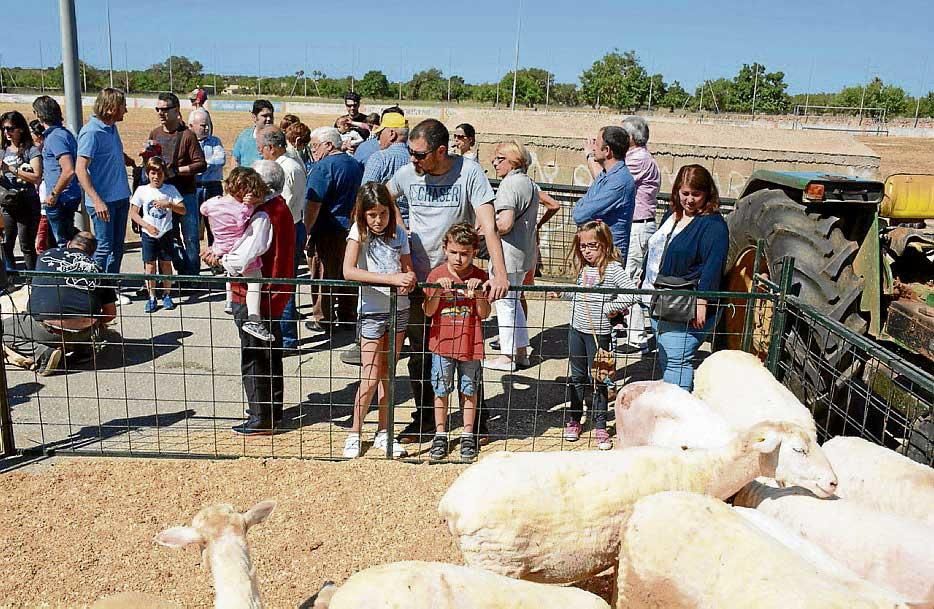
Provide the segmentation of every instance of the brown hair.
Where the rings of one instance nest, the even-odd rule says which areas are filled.
[[[269,188],[257,172],[251,168],[243,167],[237,167],[232,170],[226,179],[224,183],[226,193],[232,196],[241,202],[247,194],[252,194],[258,197],[266,197],[270,192]]]
[[[297,147],[307,146],[310,141],[310,130],[308,126],[303,123],[299,122],[293,124],[286,129],[286,138],[288,142]]]
[[[594,220],[579,226],[572,243],[572,250],[570,254],[573,258],[574,266],[578,273],[588,264],[580,251],[580,236],[583,232],[592,231],[601,247],[603,255],[597,265],[599,278],[602,283],[606,269],[610,262],[619,262],[621,258],[618,250],[615,245],[612,233],[607,225],[601,220]]]
[[[103,121],[109,121],[115,116],[120,108],[126,106],[126,101],[124,93],[119,89],[107,87],[103,89],[97,97],[94,106],[94,113],[97,118]]]
[[[450,227],[447,231],[444,237],[443,244],[446,247],[450,241],[458,245],[473,247],[474,250],[478,249],[480,241],[480,236],[472,224],[468,223],[458,223]]]
[[[706,193],[706,199],[704,208],[700,210],[699,215],[718,213],[720,201],[717,187],[709,171],[701,165],[692,164],[683,166],[679,171],[673,183],[670,203],[671,209],[679,219],[683,214],[683,206],[681,205],[679,191],[683,186]]]
[[[367,182],[360,187],[357,194],[356,201],[351,217],[353,218],[363,242],[374,236],[379,237],[388,242],[396,237],[396,205],[388,189],[384,184],[376,182]],[[385,206],[389,211],[389,219],[386,227],[381,236],[372,234],[366,221],[366,212],[377,206]]]
[[[279,128],[283,131],[287,131],[289,127],[295,124],[300,122],[300,118],[296,115],[292,114],[287,114],[282,117],[279,124]]]
[[[165,170],[166,164],[163,158],[159,156],[154,156],[149,158],[146,162],[144,166],[144,170],[147,174],[152,170],[157,170],[161,172],[165,177]]]

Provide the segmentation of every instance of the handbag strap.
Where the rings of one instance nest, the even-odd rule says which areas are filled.
[[[600,348],[599,341],[596,334],[595,329],[589,308],[589,304],[585,298],[584,303],[584,307],[585,315],[588,321],[588,326],[590,327],[591,333],[595,342],[595,346],[598,350]],[[604,295],[600,294],[601,302],[601,312],[603,305],[602,299]],[[583,275],[584,270],[580,271]],[[602,284],[602,280],[600,283]]]
[[[661,273],[661,270],[664,265],[665,257],[666,256],[669,244],[673,236],[677,229],[677,227],[680,222],[677,218],[671,230],[666,237],[665,243],[659,264],[659,273]]]

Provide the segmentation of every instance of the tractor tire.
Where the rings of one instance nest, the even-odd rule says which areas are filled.
[[[778,282],[782,272],[782,258],[794,258],[794,269],[791,293],[829,317],[844,324],[853,332],[864,334],[869,326],[858,310],[865,280],[853,272],[853,262],[860,245],[844,236],[839,217],[811,213],[801,204],[793,202],[783,190],[761,190],[741,199],[733,212],[726,216],[730,235],[730,244],[726,267],[728,282],[741,258],[749,260],[758,240],[765,240],[764,267],[772,281]],[[822,327],[794,317],[787,317],[782,353],[784,382],[806,405],[823,404],[823,413],[815,412],[815,419],[821,414],[828,418],[828,397],[859,373],[862,362],[855,357],[845,340]],[[750,276],[751,268],[743,272]]]

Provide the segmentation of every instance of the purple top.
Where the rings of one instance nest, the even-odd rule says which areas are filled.
[[[633,215],[634,220],[654,219],[661,180],[658,166],[651,154],[645,147],[631,146],[625,155],[625,162],[636,184],[636,190],[635,207]]]

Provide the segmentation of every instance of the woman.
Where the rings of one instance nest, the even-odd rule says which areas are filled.
[[[464,157],[478,162],[478,147],[476,143],[476,135],[474,127],[467,123],[462,123],[455,128],[453,136],[454,138],[454,152],[459,154]]]
[[[74,218],[81,202],[82,193],[75,175],[75,168],[77,153],[77,141],[74,135],[64,127],[62,111],[57,101],[49,96],[40,96],[34,101],[32,106],[35,115],[44,128],[44,142],[42,148],[43,180],[46,196],[43,205],[52,239],[57,247],[64,247],[74,232]]]
[[[40,150],[35,146],[26,118],[20,112],[12,111],[0,115],[0,148],[2,152],[0,163],[0,185],[16,194],[12,201],[1,210],[4,223],[4,242],[3,247],[6,269],[12,270],[16,269],[14,248],[17,235],[26,270],[35,270],[37,258],[35,244],[40,218],[40,207],[38,187],[42,180],[42,162]]]
[[[538,218],[539,188],[526,173],[530,162],[530,155],[524,146],[516,141],[497,144],[494,154],[493,165],[496,176],[501,180],[494,202],[497,232],[501,237],[508,281],[511,286],[521,285],[527,272],[534,267],[536,259],[536,223]],[[516,290],[510,290],[505,297],[495,302],[499,332],[501,356],[484,362],[484,368],[511,372],[516,370],[517,366],[526,367],[530,364],[527,353],[529,342],[527,321]]]
[[[310,169],[312,163],[311,154],[308,145],[310,141],[310,128],[302,122],[298,122],[291,125],[285,132],[287,143],[287,154],[298,161],[305,168],[307,173]]]
[[[696,283],[698,291],[719,291],[729,243],[728,228],[719,211],[719,195],[710,173],[701,165],[688,165],[681,168],[674,182],[671,198],[671,212],[661,226],[649,240],[643,289],[654,289],[656,278],[660,275],[675,277]],[[688,324],[652,319],[652,328],[657,337],[660,366],[663,370],[663,380],[680,386],[690,392],[693,387],[693,357],[716,323],[717,315],[715,303],[702,298],[697,298],[694,318]]]

